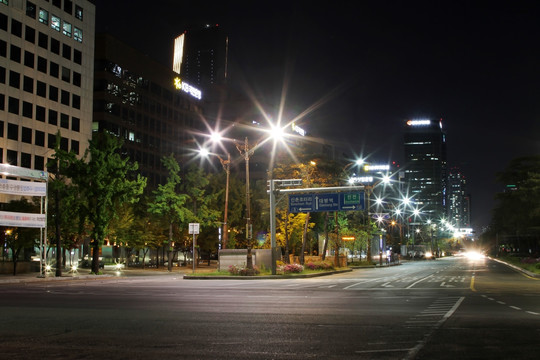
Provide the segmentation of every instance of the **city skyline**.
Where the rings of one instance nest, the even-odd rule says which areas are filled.
[[[173,39],[192,24],[208,22],[222,26],[230,37],[230,78],[264,104],[276,104],[269,112],[277,113],[282,95],[286,98],[284,117],[294,117],[308,111],[299,124],[312,133],[325,135],[327,140],[350,144],[352,153],[382,162],[403,159],[403,122],[409,119],[442,119],[448,136],[448,166],[459,166],[467,178],[471,196],[471,220],[478,230],[489,223],[495,193],[503,188],[495,184],[495,174],[503,170],[512,158],[539,152],[538,122],[533,121],[539,110],[534,98],[538,91],[534,85],[540,78],[537,66],[540,54],[534,44],[540,32],[534,19],[540,14],[539,6],[534,3],[506,5],[502,7],[481,3],[391,2],[351,4],[339,1],[323,11],[306,2],[275,2],[262,8],[258,4],[242,1],[211,2],[201,5],[193,1],[173,2],[165,1],[151,8],[141,1],[120,1],[113,4],[97,0],[96,31],[109,31],[167,66],[171,66]],[[122,16],[116,10],[119,2]]]

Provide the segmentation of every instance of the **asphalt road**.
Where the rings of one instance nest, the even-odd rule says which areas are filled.
[[[472,261],[465,258],[446,258],[433,261],[410,262],[394,267],[355,270],[351,272],[309,279],[253,280],[187,280],[177,276],[157,276],[38,282],[0,285],[0,358],[19,359],[271,359],[537,359],[540,341],[540,280],[528,277],[492,260],[483,259]]]

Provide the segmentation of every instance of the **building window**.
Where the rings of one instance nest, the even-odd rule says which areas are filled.
[[[5,109],[5,96],[4,94],[0,94],[0,110],[4,111]],[[3,124],[2,126],[2,132],[3,130]]]
[[[25,28],[25,40],[29,42],[34,44],[35,42],[35,29],[27,25]]]
[[[38,56],[37,66],[37,70],[41,72],[46,74],[47,72],[47,60],[44,58],[40,56]]]
[[[46,145],[45,144],[44,136],[44,132],[37,130],[35,132],[35,145],[42,146]]]
[[[18,37],[22,37],[22,23],[14,19],[11,19],[11,31],[12,35],[14,35]]]
[[[44,23],[42,24],[48,25],[48,20],[49,16],[48,11],[41,8],[40,7],[39,14],[39,22]]]
[[[60,149],[67,152],[68,150],[69,152],[68,145],[68,139],[64,137],[61,137],[60,142]]]
[[[57,7],[60,8],[61,8],[61,0],[52,0],[52,4]]]
[[[61,91],[61,103],[68,106],[70,105],[70,93],[68,91],[62,90]]]
[[[76,63],[80,65],[82,64],[82,52],[80,50],[74,49],[73,57],[73,61]]]
[[[7,31],[8,25],[8,18],[6,14],[0,13],[0,29],[6,31]]]
[[[69,116],[67,114],[61,113],[60,118],[60,126],[63,128],[69,129]]]
[[[33,104],[29,102],[23,101],[23,116],[29,118],[33,118]]]
[[[72,36],[72,25],[69,23],[65,21],[64,20],[62,27],[62,33],[67,36],[70,37]]]
[[[45,122],[46,112],[46,111],[45,107],[38,105],[36,105],[36,120],[43,122]]]
[[[65,44],[63,44],[62,52],[62,56],[66,59],[71,60],[71,47],[69,45]]]
[[[71,130],[77,132],[81,131],[80,130],[80,119],[76,117],[72,117],[71,124]]]
[[[0,138],[3,138],[4,136],[4,121],[0,121]]]
[[[21,61],[21,48],[17,46],[13,45],[11,45],[10,48],[10,59],[13,61],[20,63]]]
[[[81,85],[81,74],[77,72],[74,71],[73,74],[73,85],[80,87]]]
[[[20,74],[16,72],[10,70],[10,74],[9,83],[10,86],[19,89],[20,87]]]
[[[56,53],[54,54],[60,55],[60,42],[57,40],[53,38],[51,38],[51,52]]]
[[[47,142],[48,143],[47,146],[49,149],[54,149],[56,141],[56,135],[54,134],[50,134],[49,132]]]
[[[0,83],[1,83],[5,84],[6,80],[6,69],[4,67],[0,66]]]
[[[36,17],[36,9],[37,9],[35,4],[29,1],[26,1],[26,15],[30,17],[35,19]]]
[[[75,140],[71,140],[71,152],[76,153],[74,154],[79,155],[79,141]]]
[[[71,0],[64,0],[64,11],[71,15],[72,15],[73,9],[73,4]]]
[[[18,133],[18,125],[10,123],[8,123],[8,130],[7,135],[8,139],[17,141],[19,140]]]
[[[76,27],[74,27],[74,29],[73,36],[75,40],[81,43],[82,43],[83,39],[83,34],[82,30]]]
[[[41,48],[48,49],[48,35],[45,34],[41,32],[39,32],[38,37],[38,44]]]
[[[31,68],[34,68],[34,54],[30,52],[26,51],[24,53],[24,65]]]
[[[9,0],[0,0],[0,3],[2,3],[6,5],[9,5]]]
[[[49,86],[49,99],[53,101],[58,101],[59,95],[59,90],[57,87],[50,85]]]
[[[57,125],[58,119],[58,115],[57,111],[49,109],[49,116],[48,123],[52,125]]]
[[[61,19],[58,17],[54,15],[52,15],[51,18],[51,28],[59,32],[60,30]]]
[[[75,5],[75,17],[80,20],[82,21],[83,19],[83,8],[77,5]]]
[[[34,157],[34,169],[39,170],[44,170],[44,157],[36,155]]]
[[[32,142],[32,130],[33,129],[22,126],[21,138],[22,142],[31,144]]]
[[[19,99],[11,97],[9,97],[8,100],[8,112],[11,113],[19,115]]]
[[[62,67],[62,80],[69,83],[70,81],[70,69],[66,68],[67,67]]]
[[[36,94],[39,96],[46,98],[46,83],[42,82],[38,80],[37,79],[36,90]]]
[[[10,163],[8,164],[17,166],[17,151],[11,150],[7,150],[7,163]]]
[[[24,76],[23,79],[23,90],[30,93],[33,93],[34,85],[34,79],[30,77],[26,76]]]
[[[79,95],[72,94],[72,107],[76,109],[80,109],[81,99]]]
[[[5,57],[7,56],[7,43],[3,40],[0,39],[0,56]]]
[[[56,63],[51,61],[49,65],[49,75],[54,77],[57,78],[59,77],[59,73],[60,69],[59,64]]]
[[[21,155],[21,167],[27,168],[31,168],[31,154],[22,152]]]

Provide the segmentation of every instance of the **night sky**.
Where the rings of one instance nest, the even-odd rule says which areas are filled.
[[[328,140],[350,144],[351,153],[365,157],[375,162],[403,161],[403,124],[406,119],[417,118],[443,119],[443,126],[447,134],[449,167],[458,166],[466,176],[472,200],[472,224],[479,231],[490,222],[494,194],[502,189],[495,184],[495,173],[504,169],[510,160],[519,156],[540,154],[540,2],[534,0],[505,2],[478,1],[336,1],[319,3],[312,1],[180,1],[96,0],[97,31],[107,31],[167,66],[171,66],[173,39],[192,24],[203,23],[218,24],[229,34],[230,56],[230,77],[233,84],[249,89],[263,104],[270,104],[269,113],[277,113],[282,91],[286,89],[285,116],[292,118],[314,105],[315,109],[302,119],[302,126],[315,136],[323,136]]]

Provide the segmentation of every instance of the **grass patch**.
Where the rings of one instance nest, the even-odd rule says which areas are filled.
[[[540,274],[540,258],[525,257],[509,256],[505,256],[500,259],[511,264],[536,274]]]

